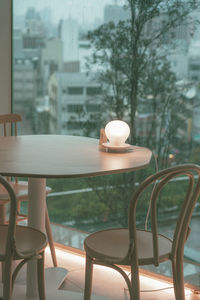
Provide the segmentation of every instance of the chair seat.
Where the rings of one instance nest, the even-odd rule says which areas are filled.
[[[130,264],[130,261],[128,259],[124,259],[128,251],[129,243],[129,233],[128,229],[124,228],[117,229],[112,229],[99,231],[89,235],[85,240],[84,244],[86,252],[90,256],[100,260],[107,261],[114,263],[118,263],[126,265]],[[148,264],[153,264],[153,251],[152,236],[151,232],[142,230],[137,230],[138,247],[139,265]],[[160,257],[160,261],[168,260],[171,251],[172,241],[166,237],[162,235],[158,235],[159,251]]]
[[[16,198],[19,200],[26,200],[28,196],[28,182],[26,181],[19,181],[16,183],[17,182],[12,182],[11,185],[16,195]],[[5,189],[1,184],[0,187],[0,203],[1,205],[1,199],[5,204],[5,201],[9,201],[8,196],[8,194]],[[46,194],[50,193],[51,192],[51,188],[50,187],[46,187]]]
[[[33,228],[25,226],[17,225],[16,228],[16,250],[25,255],[33,253],[39,253],[46,247],[47,243],[47,239],[45,234]],[[5,249],[7,234],[8,229],[8,225],[0,225],[0,241],[1,239],[0,246],[0,260],[4,259],[5,257]],[[19,259],[19,257],[15,257],[14,259]]]
[[[27,219],[28,216],[20,211],[20,201],[27,201],[28,199],[28,181],[17,181],[19,182],[12,181],[14,182],[9,182],[15,193],[17,202],[17,222],[19,222]],[[8,196],[8,193],[4,187],[0,183],[0,224],[5,224],[7,223],[6,212],[6,205],[10,200]],[[57,266],[57,262],[54,244],[53,239],[50,222],[48,214],[48,212],[46,209],[45,223],[46,231],[48,238],[51,253],[54,266]],[[46,186],[46,195],[51,192],[52,189],[50,187]]]

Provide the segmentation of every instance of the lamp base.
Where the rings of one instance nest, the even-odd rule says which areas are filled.
[[[111,143],[106,142],[108,143],[102,143],[102,146],[110,152],[125,152],[132,147],[130,146],[132,145],[124,143],[123,145],[119,146],[113,146],[109,144]]]

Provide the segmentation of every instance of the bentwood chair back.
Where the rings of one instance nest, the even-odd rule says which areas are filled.
[[[170,260],[172,264],[174,291],[176,300],[185,300],[183,263],[184,257],[184,246],[190,231],[189,226],[193,209],[198,199],[200,192],[200,166],[192,164],[185,164],[166,169],[155,174],[147,178],[138,188],[134,194],[130,203],[129,212],[128,228],[120,228],[104,230],[89,235],[85,240],[84,245],[86,253],[85,286],[84,300],[89,300],[91,295],[93,264],[106,265],[120,272],[126,281],[129,291],[131,300],[140,300],[140,294],[139,265],[151,265],[158,266],[162,262]],[[159,233],[158,228],[158,200],[162,202],[163,196],[164,188],[169,188],[172,180],[176,180],[175,183],[181,186],[179,196],[182,200],[177,220],[174,231],[173,238],[167,236]],[[150,230],[145,229],[141,230],[136,228],[136,210],[139,199],[144,194],[149,199],[150,211]],[[119,265],[123,265],[130,266],[131,280]],[[183,190],[183,181],[176,178],[181,177],[185,179],[184,183],[188,183]],[[149,191],[149,196],[146,195]]]
[[[37,259],[38,283],[38,292],[40,300],[45,300],[45,292],[44,269],[44,252],[47,242],[46,235],[38,230],[32,228],[27,226],[16,225],[17,207],[17,201],[15,193],[8,181],[0,175],[0,183],[4,188],[7,192],[10,202],[10,208],[9,221],[8,225],[0,225],[0,235],[1,239],[0,246],[0,261],[4,262],[3,266],[3,300],[12,300],[13,288],[14,282],[17,275],[22,266],[28,261],[32,259]],[[16,268],[12,272],[12,263],[15,259],[21,261],[18,263]]]
[[[0,115],[0,124],[3,124],[3,130],[4,136],[9,136],[11,135],[11,131],[12,129],[11,127],[13,123],[14,127],[14,135],[17,136],[17,123],[22,121],[22,119],[20,115],[18,114],[3,114],[5,115]]]
[[[20,212],[21,202],[28,200],[28,181],[19,181],[17,177],[13,178],[7,178],[12,186],[15,192],[17,200],[17,216],[16,221],[18,222],[27,219],[27,215]],[[13,128],[13,136],[17,136],[18,131],[17,124],[23,120],[19,114],[5,114],[0,116],[0,123],[3,127],[3,136],[10,136]],[[57,261],[54,244],[51,228],[48,211],[46,207],[45,218],[45,225],[51,253],[54,266],[57,266]],[[4,188],[0,184],[0,224],[6,224],[6,206],[9,201],[8,195]],[[46,195],[51,191],[51,187],[46,187]]]

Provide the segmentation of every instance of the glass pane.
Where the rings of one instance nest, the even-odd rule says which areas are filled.
[[[198,1],[155,1],[146,1],[126,0],[122,1],[102,0],[45,1],[35,0],[13,0],[13,111],[22,114],[23,122],[19,130],[20,134],[55,134],[80,135],[99,138],[100,128],[104,128],[107,122],[113,119],[121,119],[129,124],[131,133],[127,143],[150,148],[154,154],[150,165],[145,169],[133,173],[105,176],[96,178],[47,180],[48,185],[53,189],[47,200],[49,213],[55,235],[55,240],[61,243],[82,249],[84,236],[88,233],[99,229],[117,226],[127,226],[128,207],[132,193],[143,179],[157,170],[180,163],[191,162],[200,163],[200,122],[199,90],[200,70],[199,56],[200,50],[200,28],[197,21],[200,13]],[[163,233],[170,233],[177,217],[181,192],[184,188],[184,177],[181,183],[170,184],[170,190],[165,193],[159,208],[159,224]],[[199,202],[195,208],[191,224],[192,230],[185,248],[185,258],[200,263],[198,252],[200,247],[196,244],[199,224]],[[189,264],[185,268],[185,277],[189,282],[198,283],[198,266]],[[139,227],[145,221],[148,208],[148,199],[143,199],[139,205],[137,214]],[[171,271],[168,265],[160,267],[160,272],[171,276]]]

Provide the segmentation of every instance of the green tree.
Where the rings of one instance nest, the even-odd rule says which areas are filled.
[[[149,61],[142,78],[142,88],[139,95],[140,99],[137,110],[139,112],[148,112],[150,116],[150,120],[148,124],[148,131],[143,140],[138,135],[137,140],[139,144],[146,146],[153,150],[157,155],[160,168],[166,167],[169,160],[170,151],[176,148],[182,149],[184,143],[178,133],[179,128],[186,130],[188,129],[183,127],[187,125],[187,121],[191,113],[187,106],[187,100],[183,97],[181,88],[177,84],[177,80],[175,75],[171,70],[169,61],[165,56],[157,55],[155,50],[151,50],[151,55],[149,55]],[[184,142],[188,144],[188,140]],[[143,102],[142,99],[146,99]]]
[[[117,24],[111,23],[105,24],[88,34],[94,51],[88,62],[89,71],[93,74],[93,67],[99,70],[96,77],[102,87],[103,104],[98,114],[92,116],[88,121],[88,125],[85,129],[88,134],[92,131],[94,122],[104,126],[106,121],[111,118],[122,119],[129,122],[131,129],[130,143],[144,145],[154,149],[162,159],[160,163],[161,168],[166,164],[170,146],[177,140],[177,129],[181,121],[176,111],[186,113],[184,105],[180,106],[180,92],[176,85],[176,79],[166,58],[169,50],[174,47],[173,37],[177,27],[183,24],[187,25],[191,22],[190,13],[196,6],[195,1],[173,0],[126,0],[126,8],[129,13],[130,17],[127,21],[121,21]],[[143,177],[155,170],[153,164],[146,170],[142,170],[135,173],[119,174],[89,179],[86,184],[93,188],[93,193],[76,198],[76,204],[73,210],[69,209],[69,218],[76,221],[82,229],[84,221],[89,218],[94,223],[103,222],[118,223],[125,227],[127,219],[127,210],[131,194],[135,186],[135,182],[140,182]],[[143,139],[136,133],[136,114],[141,111],[151,112],[152,117],[149,127],[149,135]],[[144,218],[144,208],[149,207],[145,199],[139,203],[141,207],[141,218]],[[68,204],[70,209],[70,200]]]
[[[94,51],[88,62],[89,71],[92,72],[98,68],[96,78],[102,86],[102,94],[103,102],[100,121],[103,127],[107,121],[113,118],[122,119],[129,122],[131,130],[130,143],[148,146],[157,153],[160,167],[166,167],[170,150],[177,145],[177,129],[184,124],[180,114],[187,115],[188,112],[182,98],[181,93],[176,84],[177,79],[170,66],[167,56],[176,45],[176,30],[181,26],[187,27],[196,24],[192,18],[191,13],[198,5],[196,1],[174,0],[126,0],[125,7],[129,13],[130,18],[117,24],[112,22],[104,24],[95,30],[87,34]],[[139,171],[136,175],[132,173],[114,176],[109,179],[104,179],[90,182],[99,199],[108,209],[109,218],[117,218],[120,224],[125,225],[127,210],[131,192],[134,188],[134,183],[141,181],[142,177],[147,175],[147,171]],[[148,134],[144,139],[137,135],[137,112],[145,112],[151,113],[151,120]],[[115,184],[115,189],[109,188]],[[99,185],[104,188],[99,190]],[[154,171],[152,166],[150,171]]]
[[[166,64],[161,65],[162,58],[166,55],[166,51],[173,47],[174,35],[178,26],[188,25],[195,22],[191,19],[190,14],[197,6],[196,1],[174,0],[157,0],[153,1],[141,0],[126,0],[126,8],[131,18],[126,21],[121,21],[117,24],[112,23],[104,24],[94,31],[90,32],[88,36],[94,49],[93,55],[88,63],[89,68],[99,66],[98,80],[102,83],[104,90],[103,96],[104,102],[103,108],[109,110],[112,117],[128,120],[131,130],[130,143],[137,144],[136,127],[136,115],[140,99],[149,96],[146,87],[148,79],[148,87],[150,90],[150,81],[147,75],[152,77],[152,73],[157,74],[156,79],[162,71],[166,72],[165,80],[162,85],[163,90],[168,90],[168,84],[173,85],[171,92],[174,93],[175,87],[175,80],[170,70],[170,66]],[[152,79],[152,84],[158,86],[154,76],[154,83]],[[153,66],[153,72],[149,70],[149,65]],[[160,95],[160,102],[164,100]]]

